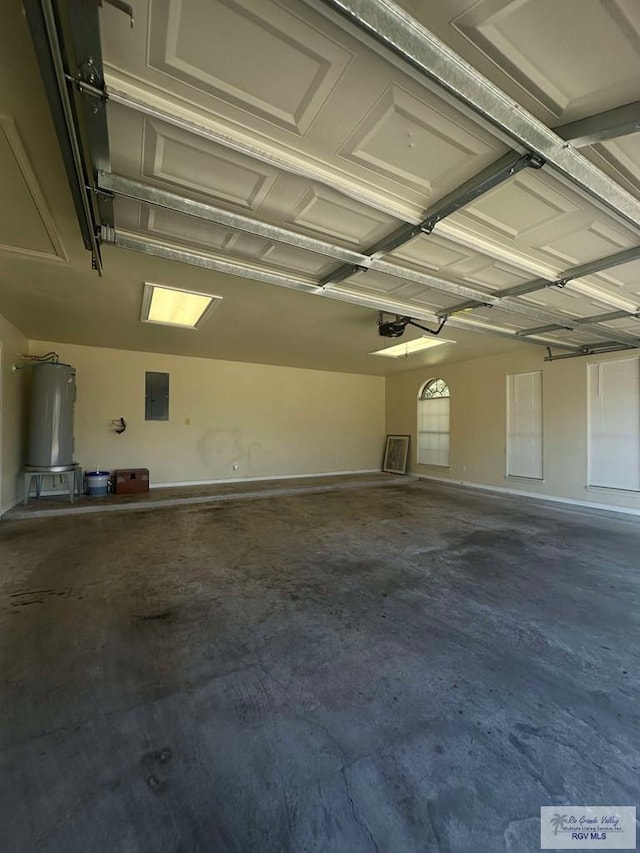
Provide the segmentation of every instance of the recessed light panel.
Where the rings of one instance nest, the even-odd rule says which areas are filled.
[[[141,321],[190,329],[198,329],[206,317],[220,301],[222,297],[192,292],[170,287],[145,282],[144,287]]]
[[[375,355],[397,358],[407,357],[423,350],[442,345],[455,343],[454,341],[438,338],[430,338],[424,336],[401,343],[376,351],[369,353]]]

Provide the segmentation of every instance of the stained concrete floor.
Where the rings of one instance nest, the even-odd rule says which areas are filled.
[[[394,488],[368,488],[144,512],[4,522],[0,523],[2,677],[0,763],[0,849],[4,852],[191,853],[417,851],[460,853],[526,853],[539,850],[540,805],[600,804],[637,805],[640,798],[639,566],[640,522],[438,485],[412,483]]]

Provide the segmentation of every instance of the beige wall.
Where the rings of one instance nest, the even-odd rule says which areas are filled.
[[[34,355],[53,350],[76,368],[78,393],[75,420],[76,458],[85,469],[147,467],[153,484],[379,469],[384,439],[384,378],[319,371],[32,341],[29,349]],[[170,373],[170,421],[148,423],[144,418],[145,374],[145,370]],[[123,416],[129,428],[121,437],[114,433],[111,420]]]
[[[28,343],[22,333],[0,316],[0,346],[1,350],[0,407],[0,515],[8,510],[22,494],[22,467],[24,463],[25,423],[26,404],[25,397],[26,371],[12,371],[12,364],[18,361],[19,354],[27,352]]]
[[[640,494],[587,486],[587,364],[606,359],[632,357],[631,353],[623,352],[607,356],[578,358],[544,363],[545,350],[524,346],[521,352],[407,372],[386,378],[387,433],[411,434],[411,470],[422,475],[597,504],[640,509]],[[506,450],[506,374],[543,370],[544,481],[505,476]],[[449,383],[451,394],[450,469],[416,464],[417,396],[423,382],[438,375]]]
[[[635,357],[628,353],[544,363],[544,350],[525,346],[521,352],[406,372],[386,379],[386,429],[384,424],[385,380],[375,377],[31,341],[30,351],[36,355],[53,349],[77,368],[76,457],[84,468],[148,467],[155,484],[379,469],[384,432],[412,435],[411,470],[421,475],[589,503],[640,510],[640,494],[587,486],[587,364],[597,360]],[[506,375],[534,370],[543,370],[544,446],[544,481],[505,476]],[[4,394],[2,506],[6,509],[19,493],[22,446],[21,373],[10,373],[15,354],[24,348],[24,338],[7,323],[0,321],[0,338],[3,342],[3,390]],[[451,452],[449,469],[415,465],[417,393],[424,382],[436,375],[443,377],[451,387]],[[171,409],[169,422],[144,421],[144,371],[169,371],[171,384]],[[113,433],[110,420],[124,416],[130,426],[122,437]]]

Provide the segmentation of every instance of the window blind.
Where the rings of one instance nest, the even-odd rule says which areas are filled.
[[[589,485],[640,491],[640,360],[636,358],[590,364],[588,368],[589,410]]]
[[[420,400],[418,404],[418,437],[417,460],[418,464],[435,465],[449,467],[449,421],[450,401],[448,397]]]
[[[543,432],[542,409],[542,375],[541,371],[507,375],[507,475],[539,479],[543,478]]]

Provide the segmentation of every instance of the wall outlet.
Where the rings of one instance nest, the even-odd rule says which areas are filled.
[[[234,463],[233,466],[233,470],[236,471],[238,470],[239,466],[237,463]]]
[[[467,471],[467,467],[466,464],[462,464],[461,466],[461,470],[462,472],[466,472]]]

